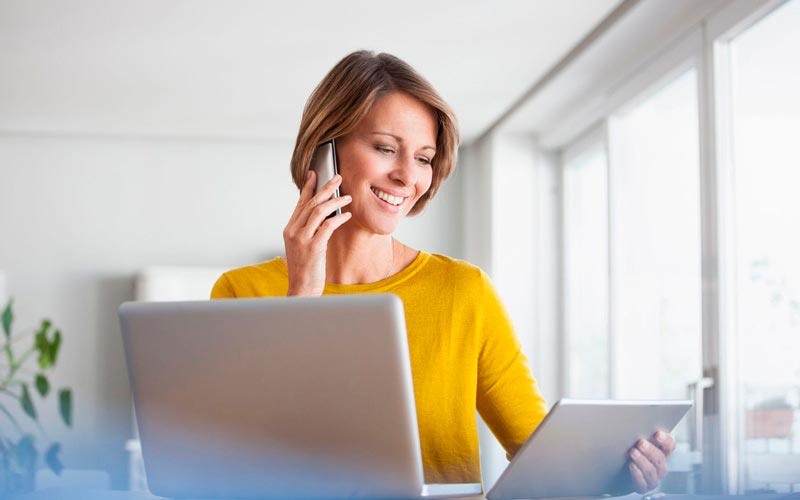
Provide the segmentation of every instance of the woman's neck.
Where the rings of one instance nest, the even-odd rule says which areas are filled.
[[[407,247],[393,239],[391,235],[379,235],[356,230],[344,231],[340,227],[332,236],[328,243],[326,261],[326,282],[341,284],[360,284],[377,282],[397,273],[407,265]]]

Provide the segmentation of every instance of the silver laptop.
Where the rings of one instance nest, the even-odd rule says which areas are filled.
[[[119,312],[148,485],[154,495],[179,498],[260,498],[305,499],[459,497],[482,494],[481,484],[425,485],[424,480],[403,307],[395,295],[352,295],[311,298],[267,298],[192,302],[124,303]]]
[[[583,400],[562,399],[554,405],[486,495],[487,500],[601,496],[605,494],[628,494],[624,489],[629,484],[628,452],[640,438],[649,439],[659,430],[670,432],[692,406],[691,400],[660,401]]]

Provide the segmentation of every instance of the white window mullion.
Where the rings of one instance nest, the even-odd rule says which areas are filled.
[[[614,194],[613,181],[614,150],[610,131],[613,126],[613,116],[602,121],[601,130],[606,161],[606,183],[605,187],[607,195],[605,211],[607,222],[607,283],[608,289],[607,296],[608,340],[608,388],[609,398],[617,398],[616,382],[617,372],[616,366],[618,358],[616,354],[615,331],[615,324],[613,311],[616,293],[614,287],[614,245],[613,236],[615,227],[612,215],[612,206]]]

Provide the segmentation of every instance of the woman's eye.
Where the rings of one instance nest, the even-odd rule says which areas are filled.
[[[386,154],[390,154],[394,153],[394,150],[391,148],[380,146],[375,146],[376,150],[377,150],[382,153]]]
[[[419,161],[424,164],[426,165],[430,165],[431,164],[431,160],[425,157],[419,157],[418,160]]]

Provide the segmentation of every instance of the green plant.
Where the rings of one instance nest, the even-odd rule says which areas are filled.
[[[0,425],[0,494],[30,487],[38,458],[34,434],[26,433],[7,405],[14,400],[19,404],[24,414],[34,422],[45,440],[49,440],[38,418],[37,410],[31,395],[34,389],[42,399],[51,393],[50,382],[46,373],[55,367],[62,338],[60,330],[56,329],[51,333],[52,322],[45,318],[38,329],[15,336],[11,334],[14,317],[12,307],[13,301],[9,300],[1,316],[4,343],[0,355],[0,397],[0,421],[6,420],[9,425]],[[63,388],[58,391],[59,414],[66,426],[72,426],[72,391],[68,388]],[[59,475],[63,467],[59,458],[61,445],[57,442],[51,442],[43,456],[44,463],[55,473]],[[15,353],[15,345],[32,336],[32,346],[19,354]],[[36,369],[32,371],[27,366],[36,355]],[[12,427],[17,433],[16,439],[6,432]]]

